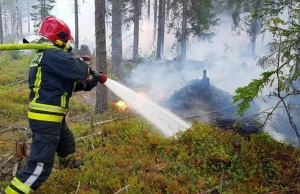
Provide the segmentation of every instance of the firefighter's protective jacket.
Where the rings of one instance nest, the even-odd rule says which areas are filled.
[[[72,95],[72,92],[83,90],[88,91],[97,85],[98,80],[95,79],[87,80],[88,74],[88,65],[79,58],[74,58],[70,53],[57,49],[39,50],[31,62],[29,76],[29,87],[31,90],[29,99],[30,103],[29,102],[28,118],[35,120],[53,122],[62,122],[63,118],[67,113],[69,100]]]

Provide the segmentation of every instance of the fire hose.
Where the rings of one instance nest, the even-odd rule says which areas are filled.
[[[56,46],[52,45],[44,44],[31,43],[27,43],[25,44],[0,44],[0,51],[5,50],[32,50],[53,49],[57,49],[62,50],[62,49]],[[92,69],[90,65],[90,72],[94,77],[99,79],[100,81],[100,83],[105,83],[107,79],[107,76]],[[55,43],[57,44],[57,45],[62,47],[67,50],[70,51],[72,50],[70,46],[68,44],[64,44],[60,41]],[[83,60],[86,62],[92,59],[89,58],[91,57],[83,57]]]
[[[43,44],[31,43],[29,44],[0,44],[0,51],[5,50],[31,50],[48,49],[61,49],[53,45]]]

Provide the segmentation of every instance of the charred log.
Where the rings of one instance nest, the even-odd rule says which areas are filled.
[[[213,126],[221,128],[227,130],[231,130],[242,135],[247,135],[260,133],[262,130],[262,126],[259,124],[255,122],[244,123],[240,123],[238,120],[234,119],[225,119],[217,118],[219,119],[215,119],[212,123]]]

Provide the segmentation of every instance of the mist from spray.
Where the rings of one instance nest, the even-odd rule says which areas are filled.
[[[169,137],[180,131],[185,129],[190,128],[190,125],[172,113],[164,109],[153,102],[135,92],[134,91],[111,79],[108,79],[105,84],[108,88],[122,99],[127,103],[146,119],[160,130],[165,136]]]

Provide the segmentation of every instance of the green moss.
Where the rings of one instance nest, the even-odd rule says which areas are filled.
[[[77,141],[78,157],[84,164],[81,170],[73,170],[67,169],[63,170],[55,169],[47,181],[37,192],[41,194],[46,193],[75,193],[80,181],[80,193],[114,193],[128,185],[128,193],[200,193],[219,185],[218,190],[223,193],[261,193],[272,192],[277,193],[300,192],[299,178],[300,174],[300,150],[274,141],[269,135],[265,134],[252,135],[249,141],[238,135],[212,127],[206,124],[194,122],[192,128],[184,132],[180,132],[173,137],[166,139],[158,131],[142,118],[130,110],[120,111],[111,102],[105,114],[93,115],[94,107],[83,101],[80,95],[75,95],[70,102],[70,110],[66,121],[77,138],[102,131],[101,135],[82,139]],[[27,77],[29,57],[24,57],[20,60],[13,60],[8,54],[0,57],[1,66],[0,81],[0,112],[1,122],[8,126],[19,124],[22,126],[27,125],[27,100],[29,91],[26,84],[19,84],[12,87],[11,83]],[[0,137],[8,139],[11,147],[6,147],[0,150],[13,150],[16,138],[24,136],[18,132],[3,134]],[[234,153],[233,141],[240,143],[241,149],[238,155]],[[96,126],[90,124],[111,119],[119,119],[112,122]],[[8,183],[1,179],[0,188],[4,189]],[[219,186],[223,183],[228,183],[228,186]],[[10,138],[14,135],[14,139]]]

